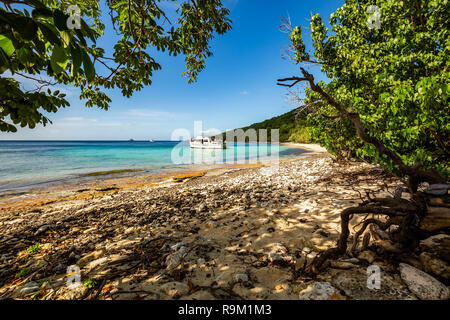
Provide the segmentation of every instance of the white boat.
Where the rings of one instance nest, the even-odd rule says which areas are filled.
[[[218,141],[214,140],[209,137],[201,136],[199,136],[194,139],[190,139],[190,146],[191,148],[210,149],[225,149],[226,147],[226,143],[222,141]]]
[[[155,142],[155,140],[151,139],[148,141],[151,143]]]

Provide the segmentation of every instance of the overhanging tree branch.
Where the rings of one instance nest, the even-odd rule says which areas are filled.
[[[406,165],[402,160],[399,155],[384,145],[379,139],[368,134],[367,131],[361,121],[359,114],[347,111],[344,107],[318,85],[315,82],[314,76],[304,69],[305,68],[299,67],[304,77],[293,77],[278,79],[276,84],[291,87],[302,81],[306,81],[309,83],[311,90],[319,94],[325,101],[336,109],[342,118],[346,118],[350,120],[356,128],[358,136],[365,142],[373,145],[379,153],[386,156],[394,162],[402,174],[409,176],[409,187],[415,192],[420,182],[439,183],[446,183],[445,179],[437,172],[433,170],[427,171],[418,169],[422,166],[419,162],[413,166]],[[284,84],[279,82],[287,82],[291,80],[291,84]]]

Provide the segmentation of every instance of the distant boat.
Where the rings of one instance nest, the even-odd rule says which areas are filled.
[[[149,140],[150,143],[154,143],[156,141],[152,139]]]
[[[208,137],[203,136],[199,136],[194,139],[190,139],[190,146],[191,148],[210,149],[224,149],[227,147],[226,146],[225,142],[212,140]]]
[[[133,142],[134,140],[135,139],[130,139],[127,141]]]

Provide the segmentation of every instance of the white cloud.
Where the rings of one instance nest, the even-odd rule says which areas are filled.
[[[142,109],[132,109],[124,113],[126,114],[126,115],[131,117],[148,118],[152,118],[160,120],[163,119],[168,119],[175,118],[176,115],[174,113],[163,111],[156,110]]]
[[[59,120],[66,121],[82,121],[85,119],[82,117],[68,117],[66,118],[62,118]]]
[[[248,93],[248,91],[245,91],[245,90],[239,93],[242,95],[247,95]]]
[[[98,126],[102,127],[106,127],[123,126],[130,126],[130,123],[116,122],[100,122],[99,121]]]
[[[62,121],[78,122],[82,121],[89,122],[98,122],[98,120],[96,119],[92,119],[81,117],[67,117],[63,118],[58,119]]]
[[[202,133],[202,134],[207,135],[217,135],[223,132],[221,131],[223,130],[220,130],[216,128],[209,128],[211,129],[204,130]]]

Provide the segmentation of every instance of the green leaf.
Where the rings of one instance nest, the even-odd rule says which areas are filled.
[[[3,50],[0,50],[0,74],[4,73],[9,67],[9,60],[7,56]],[[0,123],[1,125],[1,120]]]
[[[44,36],[45,40],[49,42],[54,45],[61,45],[61,41],[58,36],[59,34],[57,31],[42,23],[38,23],[39,27],[39,28]]]
[[[80,29],[75,29],[75,32],[78,37],[78,38],[83,46],[87,46],[87,44],[82,32],[81,31]]]
[[[15,49],[13,44],[11,40],[7,37],[3,35],[0,35],[0,48],[5,52],[8,57],[12,55],[14,53]]]
[[[65,70],[67,66],[68,61],[68,57],[65,50],[59,46],[55,46],[50,60],[51,66],[53,70],[55,73],[59,73]]]
[[[32,13],[33,18],[43,17],[44,18],[48,18],[52,16],[52,11],[50,9],[46,8],[37,8],[33,10]]]
[[[67,23],[69,16],[65,14],[61,11],[59,10],[55,10],[53,14],[54,21],[55,25],[58,29],[62,31],[64,30],[68,30]]]
[[[95,43],[96,41],[95,34],[93,31],[86,22],[82,19],[81,20],[81,30],[91,41]]]
[[[95,77],[95,69],[93,64],[88,54],[84,50],[82,57],[85,75],[86,75],[88,81],[91,82]]]
[[[392,112],[395,116],[397,114],[398,110],[397,106],[393,104],[391,107]]]
[[[15,22],[14,29],[19,33],[22,38],[29,41],[35,39],[37,36],[38,27],[37,23],[33,19],[24,17],[19,17]]]
[[[73,43],[70,47],[70,53],[72,58],[72,62],[71,71],[72,76],[76,76],[77,75],[82,63],[82,55],[80,47],[75,43]]]
[[[69,46],[71,38],[71,36],[70,32],[66,31],[61,31],[60,33],[62,41],[64,47],[67,48]]]
[[[34,62],[31,55],[30,54],[30,50],[25,47],[21,47],[17,52],[17,56],[20,62],[24,65],[28,67],[30,67],[35,64],[34,63]]]

